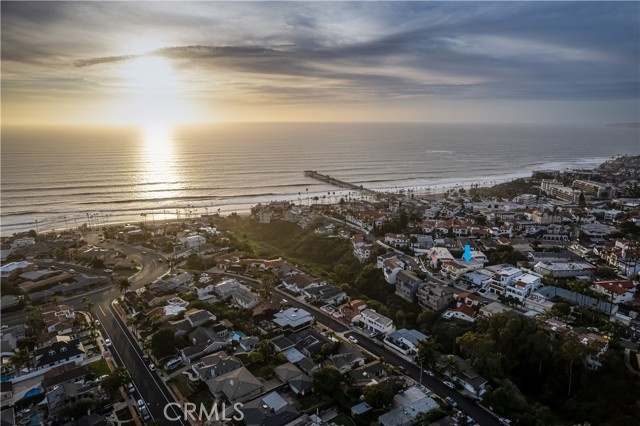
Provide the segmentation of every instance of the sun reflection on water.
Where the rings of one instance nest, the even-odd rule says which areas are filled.
[[[141,133],[142,143],[141,156],[143,165],[139,183],[145,187],[141,196],[145,198],[160,199],[173,197],[178,195],[178,192],[181,188],[179,176],[179,172],[177,168],[173,142],[173,134],[171,126],[165,125],[148,125],[143,128]]]

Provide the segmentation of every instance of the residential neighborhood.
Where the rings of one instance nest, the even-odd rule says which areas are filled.
[[[637,294],[640,227],[640,201],[628,196],[616,175],[594,170],[593,176],[607,181],[571,180],[561,172],[553,173],[555,183],[535,175],[526,182],[527,191],[509,198],[476,188],[451,190],[441,196],[419,197],[406,193],[373,196],[360,193],[332,203],[273,203],[256,205],[249,217],[210,215],[184,222],[148,223],[66,231],[58,235],[31,233],[3,239],[2,294],[2,405],[17,424],[38,420],[46,424],[166,424],[159,416],[168,402],[243,406],[244,419],[235,423],[253,425],[466,425],[531,424],[531,419],[552,419],[520,401],[546,401],[517,379],[536,380],[561,389],[565,398],[582,398],[582,388],[611,368],[622,375],[610,378],[617,383],[638,375],[639,299]],[[205,424],[194,415],[186,415],[181,424]],[[636,382],[624,382],[623,389],[632,389]]]

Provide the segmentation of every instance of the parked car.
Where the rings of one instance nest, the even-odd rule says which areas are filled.
[[[139,399],[137,402],[138,407],[142,409],[144,406],[145,408],[145,403],[143,399]]]
[[[457,403],[449,396],[445,398],[445,400],[446,402],[453,407],[457,407]]]
[[[140,412],[144,421],[148,420],[151,418],[148,410],[146,407],[142,407],[141,409],[140,407]]]
[[[452,389],[455,389],[455,385],[452,383],[448,381],[443,381],[443,385],[444,384],[448,387]]]
[[[358,342],[358,341],[355,337],[351,336],[349,336],[348,339],[351,343],[357,344]]]
[[[152,363],[149,364],[149,368],[151,371],[155,371],[156,369],[156,365]]]
[[[104,344],[104,346],[110,348],[112,345],[112,343],[110,339],[105,339]]]
[[[429,370],[424,370],[425,373],[430,376],[433,377],[435,376],[435,373],[433,371]]]
[[[134,383],[129,383],[127,386],[127,388],[130,394],[136,393],[135,392],[136,390],[133,384]]]
[[[98,327],[102,326],[101,325],[101,323],[97,318],[94,322],[94,324]]]

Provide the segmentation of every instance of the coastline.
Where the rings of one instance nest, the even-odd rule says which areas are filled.
[[[79,211],[30,213],[5,216],[0,224],[0,236],[4,237],[33,229],[39,232],[53,232],[68,229],[79,229],[84,225],[90,226],[95,221],[101,226],[112,226],[118,224],[139,223],[145,220],[149,222],[158,221],[177,221],[200,217],[201,215],[219,213],[224,216],[233,213],[245,215],[249,213],[251,208],[257,204],[278,201],[286,201],[301,204],[335,204],[342,198],[359,198],[372,200],[372,196],[358,195],[359,191],[336,188],[330,191],[331,195],[327,198],[327,191],[311,191],[300,194],[290,193],[224,197],[214,196],[206,200],[198,199],[167,205],[164,199],[151,199],[143,206],[138,206],[128,209],[103,209]],[[467,178],[416,179],[395,184],[383,181],[371,186],[363,183],[363,187],[376,192],[396,194],[400,195],[409,191],[417,198],[431,199],[443,196],[447,190],[464,188],[468,189],[473,185],[488,187],[522,178],[531,177],[533,171],[544,169],[560,169],[569,165],[593,168],[609,159],[604,157],[578,158],[574,161],[554,162],[535,166],[519,172],[510,172],[499,175]],[[7,223],[7,217],[13,218]]]

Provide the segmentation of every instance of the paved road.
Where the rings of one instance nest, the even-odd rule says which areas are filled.
[[[352,336],[356,338],[359,346],[378,356],[384,357],[385,361],[395,366],[402,366],[408,375],[417,382],[421,383],[429,388],[442,398],[449,397],[453,398],[458,404],[458,408],[475,419],[482,426],[499,426],[500,423],[496,417],[485,410],[470,399],[444,385],[440,379],[432,377],[424,373],[420,376],[420,367],[408,361],[395,353],[374,343],[374,341],[368,337],[356,332],[349,332],[344,335],[348,337]]]
[[[119,366],[124,366],[129,372],[136,388],[134,395],[135,400],[142,398],[146,403],[152,417],[158,425],[174,425],[178,424],[186,426],[189,422],[167,420],[164,416],[164,407],[170,402],[175,402],[174,398],[168,391],[157,373],[150,370],[143,358],[143,354],[124,322],[120,319],[114,308],[110,306],[105,310],[102,305],[93,311],[101,322],[105,336],[111,339],[112,343],[111,353]],[[170,415],[175,418],[179,416],[172,407],[169,411]]]
[[[63,303],[69,304],[79,311],[83,309],[82,300],[85,296],[94,303],[93,314],[100,320],[104,337],[111,339],[113,346],[111,350],[112,355],[118,365],[123,366],[128,370],[132,377],[137,390],[136,399],[143,398],[147,404],[152,417],[158,425],[188,425],[188,422],[165,420],[163,412],[166,403],[175,401],[155,372],[151,372],[143,360],[141,351],[126,327],[113,310],[111,303],[120,294],[114,286],[107,286],[82,294],[76,295],[63,299]],[[167,273],[169,269],[167,259],[163,254],[137,247],[113,242],[103,244],[119,250],[130,258],[139,262],[142,266],[138,272],[129,278],[132,290],[142,287]],[[2,324],[17,324],[24,323],[26,314],[24,310],[2,315]],[[98,275],[105,275],[105,273],[74,264],[68,263],[61,264],[55,263],[54,266],[67,270],[72,269],[76,272]],[[50,266],[47,262],[41,266]]]

